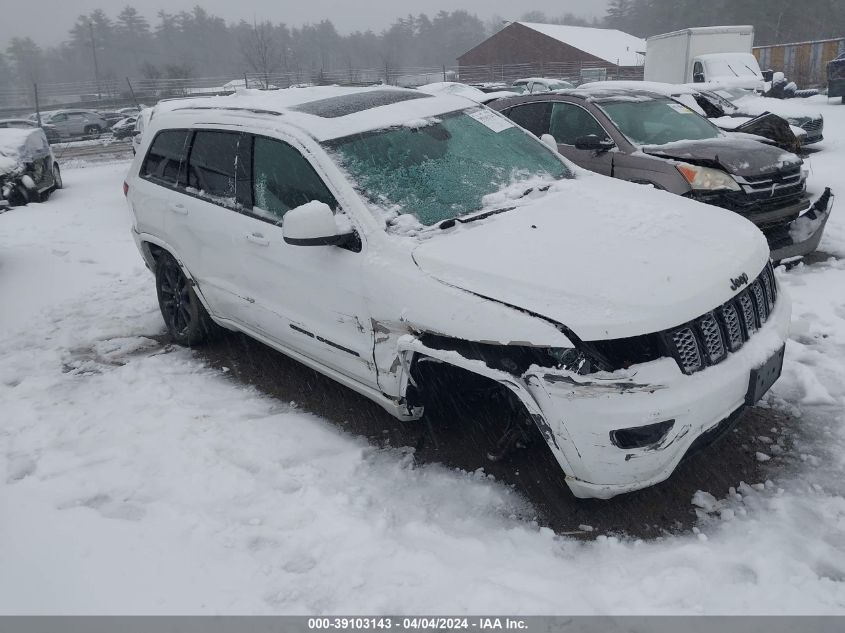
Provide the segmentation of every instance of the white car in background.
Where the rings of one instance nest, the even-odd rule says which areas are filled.
[[[152,117],[155,106],[144,108],[136,115],[136,119],[134,125],[134,131],[131,138],[133,154],[137,154],[137,151],[142,141],[144,131]]]
[[[565,80],[540,77],[531,77],[517,80],[513,82],[511,90],[520,94],[531,94],[555,91],[575,88],[575,85]]]
[[[479,387],[500,392],[510,406],[509,425],[495,447],[500,458],[526,434],[549,446],[575,496],[606,498],[663,481],[687,455],[732,429],[744,407],[754,404],[780,375],[791,305],[773,275],[767,242],[753,224],[731,212],[580,170],[510,120],[467,99],[387,87],[359,88],[314,87],[173,102],[150,119],[125,183],[134,239],[156,282],[156,291],[166,327],[177,344],[198,345],[219,326],[248,334],[374,400],[399,419],[417,420],[430,399]]]
[[[457,82],[437,82],[419,86],[417,89],[428,94],[436,95],[440,94],[458,96],[466,98],[481,104],[486,104],[496,99],[516,96],[516,92],[504,90],[485,92],[473,86]]]

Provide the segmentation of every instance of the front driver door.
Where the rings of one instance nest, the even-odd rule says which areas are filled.
[[[333,195],[311,165],[294,145],[262,136],[254,136],[252,158],[252,199],[244,213],[243,232],[235,238],[240,240],[242,275],[246,295],[255,301],[254,309],[250,311],[248,326],[292,349],[318,362],[370,386],[376,387],[376,375],[373,360],[374,335],[361,281],[361,270],[364,257],[361,247],[313,246],[295,246],[284,242],[282,228],[285,212],[313,200],[324,202],[337,212],[341,210]]]
[[[593,135],[603,140],[610,140],[610,136],[592,114],[579,105],[562,101],[554,101],[552,105],[549,124],[549,132],[556,140],[559,152],[577,164],[589,170],[609,176],[612,172],[614,152],[576,149],[575,142],[580,137]]]

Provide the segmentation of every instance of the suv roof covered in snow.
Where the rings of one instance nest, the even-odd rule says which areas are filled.
[[[247,117],[258,126],[277,127],[280,121],[300,128],[319,141],[328,140],[375,129],[402,125],[412,121],[478,105],[468,99],[452,95],[427,95],[421,91],[383,86],[352,88],[326,87],[294,88],[270,91],[256,90],[240,90],[233,95],[174,100],[160,103],[153,118],[161,127],[184,124],[185,114],[195,119],[200,111],[204,123],[224,123]]]

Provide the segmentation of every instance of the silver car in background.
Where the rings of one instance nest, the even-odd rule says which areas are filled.
[[[53,127],[63,139],[88,137],[93,138],[98,138],[102,132],[108,130],[109,126],[105,119],[98,113],[90,110],[76,109],[65,109],[41,113],[41,121]],[[29,118],[33,119],[35,115]]]

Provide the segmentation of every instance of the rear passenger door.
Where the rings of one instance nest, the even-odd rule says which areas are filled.
[[[253,306],[243,290],[244,283],[240,261],[245,218],[240,212],[242,198],[249,193],[249,171],[250,137],[238,131],[222,129],[198,129],[193,132],[184,178],[178,196],[169,204],[165,227],[168,238],[199,286],[213,314],[229,320],[242,320]]]
[[[329,188],[311,164],[293,144],[257,135],[253,137],[251,202],[244,210],[247,222],[237,239],[241,244],[244,290],[255,302],[255,308],[248,316],[249,327],[295,351],[369,386],[377,386],[373,359],[373,331],[362,288],[361,269],[364,255],[360,244],[356,247],[318,246],[295,246],[284,242],[282,230],[285,214],[291,209],[314,200],[322,201],[338,213],[343,212]]]
[[[48,122],[52,125],[54,125],[59,134],[64,137],[72,135],[67,113],[59,113],[50,118]]]
[[[185,128],[160,131],[153,140],[139,171],[139,178],[133,182],[132,208],[136,219],[136,228],[141,233],[155,236],[166,242],[165,220],[171,211],[171,205],[179,203],[177,194],[180,190],[184,191],[188,149],[189,149],[191,132]]]

